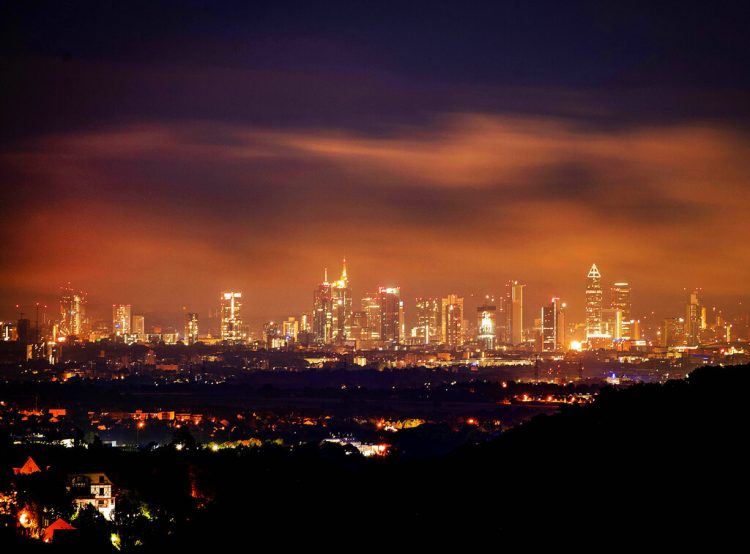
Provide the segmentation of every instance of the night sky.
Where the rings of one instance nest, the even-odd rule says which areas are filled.
[[[740,2],[496,2],[240,2],[18,2],[0,2],[0,319],[17,317],[15,303],[53,302],[60,284],[69,281],[88,292],[92,308],[106,319],[110,303],[131,303],[134,311],[174,325],[182,307],[203,313],[216,304],[221,289],[243,290],[247,318],[252,324],[308,310],[325,265],[333,275],[347,256],[355,298],[379,285],[400,285],[409,310],[416,295],[499,293],[509,277],[526,281],[526,318],[533,318],[544,299],[557,294],[581,317],[586,273],[596,261],[606,283],[623,279],[632,283],[635,317],[652,308],[662,316],[683,315],[684,287],[703,287],[707,300],[733,312],[750,291],[750,55],[750,19]]]

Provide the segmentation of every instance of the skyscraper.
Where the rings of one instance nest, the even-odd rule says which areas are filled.
[[[365,340],[379,341],[381,337],[381,309],[379,293],[367,293],[361,300],[362,310],[365,314],[366,321],[366,325],[365,329],[362,333]]]
[[[332,307],[332,338],[334,342],[342,342],[350,338],[351,332],[352,299],[347,272],[346,259],[344,259],[342,271],[340,279],[332,283],[330,288]]]
[[[701,336],[700,338],[701,330],[704,326],[705,317],[701,299],[701,289],[695,289],[689,294],[688,301],[686,308],[685,327],[685,338],[687,346],[696,346],[700,344]]]
[[[485,303],[477,308],[477,341],[483,350],[493,350],[496,345],[497,319],[497,310],[493,299],[488,296],[485,299]]]
[[[134,335],[136,335],[138,341],[145,342],[146,338],[145,329],[145,317],[142,315],[133,315],[131,319],[132,327],[132,331]]]
[[[119,304],[113,304],[113,324],[112,329],[115,337],[123,337],[131,334],[131,305]]]
[[[59,336],[68,336],[83,337],[87,331],[86,326],[86,293],[78,290],[74,290],[69,283],[61,289]]]
[[[629,283],[625,282],[614,283],[611,289],[611,308],[619,311],[620,315],[619,319],[621,322],[617,330],[614,337],[627,340],[633,338],[632,326],[633,324],[631,316],[631,292]]]
[[[511,344],[516,345],[523,343],[523,289],[525,285],[521,284],[517,281],[513,281],[511,288],[510,332]]]
[[[184,334],[185,342],[190,345],[196,343],[198,339],[199,330],[198,325],[198,313],[191,312],[185,313],[184,330]]]
[[[548,305],[542,307],[541,318],[541,323],[542,351],[557,351],[565,348],[565,325],[564,310],[565,306],[558,297],[554,297]]]
[[[243,324],[241,306],[242,308],[242,292],[228,291],[220,294],[220,306],[221,338],[223,341],[234,342],[239,342],[243,340]]]
[[[440,342],[441,326],[441,301],[437,298],[417,298],[415,308],[417,321],[416,334],[420,344],[436,344]]]
[[[598,336],[602,333],[601,325],[602,317],[602,304],[603,296],[601,282],[601,275],[595,263],[592,265],[587,277],[588,281],[586,291],[586,338]]]
[[[464,340],[463,324],[464,308],[464,299],[455,294],[450,294],[441,300],[441,339],[442,343],[450,346],[459,346],[463,344]]]
[[[403,319],[403,304],[400,298],[400,287],[379,287],[378,293],[380,313],[380,340],[391,345],[397,345],[401,340],[401,331]]]
[[[333,335],[333,300],[331,283],[327,280],[327,267],[324,271],[324,281],[318,286],[314,292],[312,325],[315,342],[319,344],[327,344],[331,343]]]

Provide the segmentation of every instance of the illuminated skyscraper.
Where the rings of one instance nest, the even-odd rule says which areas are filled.
[[[417,298],[415,308],[417,321],[416,334],[420,344],[435,344],[440,342],[441,324],[441,301],[437,298]]]
[[[511,344],[516,345],[523,343],[523,289],[525,285],[521,284],[517,281],[512,281],[511,290],[510,328],[510,336]]]
[[[700,334],[705,325],[705,312],[702,305],[700,289],[695,289],[689,294],[688,303],[686,307],[685,328],[685,341],[688,346],[696,346],[700,344],[701,340]]]
[[[65,337],[69,336],[82,337],[87,333],[86,306],[86,292],[74,290],[69,283],[61,289],[60,312],[59,335]]]
[[[662,346],[668,347],[679,346],[685,344],[685,320],[681,318],[672,317],[674,318],[665,318],[662,330]]]
[[[296,342],[299,331],[299,323],[296,318],[292,317],[288,317],[285,321],[282,322],[282,334],[284,338],[287,342]]]
[[[547,351],[557,351],[565,348],[565,314],[564,310],[565,306],[558,297],[554,297],[547,306],[542,307],[541,318],[542,342],[542,350]]]
[[[477,307],[477,341],[484,350],[493,350],[496,345],[497,319],[497,308],[494,304],[494,300],[487,296],[485,304]]]
[[[400,298],[400,287],[379,287],[378,293],[380,312],[380,340],[391,345],[399,344],[401,340],[401,333],[403,322],[403,304]]]
[[[243,323],[241,307],[242,307],[242,292],[227,291],[229,292],[223,292],[220,296],[221,340],[231,342],[239,342],[243,340]]]
[[[441,300],[441,342],[449,346],[459,346],[463,344],[464,340],[463,322],[464,310],[464,299],[455,294],[450,294]]]
[[[614,283],[611,289],[611,308],[619,311],[621,323],[615,334],[616,338],[627,340],[633,338],[632,326],[633,324],[631,316],[631,301],[630,297],[631,293],[629,283],[625,282]]]
[[[332,287],[327,278],[327,267],[324,271],[324,281],[317,288],[314,292],[313,313],[313,333],[316,344],[330,344],[333,337],[333,321],[334,315],[333,304]]]
[[[133,315],[131,319],[132,325],[132,330],[134,335],[136,335],[138,341],[142,342],[146,342],[145,325],[145,319],[143,315]]]
[[[199,331],[198,324],[198,313],[190,312],[192,313],[185,313],[184,332],[184,339],[187,344],[191,345],[197,342],[198,338]]]
[[[344,259],[341,276],[339,280],[331,283],[330,289],[332,305],[332,337],[335,342],[342,342],[350,338],[351,332],[352,299],[347,272],[346,259]]]
[[[365,314],[366,320],[366,327],[363,333],[364,339],[376,341],[381,339],[381,314],[380,295],[377,293],[367,293],[362,299],[362,310]]]
[[[586,338],[600,336],[602,332],[601,326],[602,318],[602,307],[603,296],[601,282],[601,275],[596,265],[593,263],[587,276],[588,280],[586,291]]]
[[[131,334],[131,305],[115,304],[113,306],[113,333],[115,337],[123,337]]]

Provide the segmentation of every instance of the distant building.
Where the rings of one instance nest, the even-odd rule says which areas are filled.
[[[514,345],[520,345],[523,341],[523,289],[525,285],[513,280],[510,288],[511,292],[510,323],[510,342]]]
[[[145,321],[145,316],[141,315],[133,315],[131,319],[132,325],[132,331],[135,336],[138,342],[146,342]]]
[[[400,297],[400,287],[379,287],[378,296],[379,300],[380,322],[380,340],[392,346],[400,343],[402,338],[403,316],[403,303]]]
[[[565,348],[565,304],[561,302],[558,297],[554,297],[547,306],[542,307],[541,318],[540,320],[541,328],[542,350],[550,352],[561,350]]]
[[[64,337],[73,336],[82,338],[88,332],[86,314],[86,292],[75,290],[68,284],[61,288],[60,310],[59,335]]]
[[[438,344],[441,340],[441,332],[442,328],[441,321],[441,301],[437,298],[417,298],[415,308],[416,312],[417,324],[415,331],[415,335],[419,344]]]
[[[379,341],[381,337],[381,314],[380,298],[378,293],[368,293],[363,297],[361,302],[362,310],[365,314],[366,326],[363,336],[364,340]]]
[[[187,312],[184,317],[184,337],[186,344],[192,345],[198,341],[199,330],[198,317],[198,313],[192,312]]]
[[[331,343],[333,336],[333,296],[330,283],[328,281],[327,267],[324,271],[324,280],[314,291],[313,303],[312,330],[316,343],[323,345]]]
[[[685,342],[685,320],[682,318],[672,317],[670,318],[665,318],[664,321],[662,331],[662,346],[667,347],[671,347],[683,345]]]
[[[616,338],[626,340],[635,338],[633,332],[633,322],[631,314],[631,292],[629,283],[625,282],[617,282],[611,288],[611,308],[620,312],[620,324],[616,331]]]
[[[601,275],[596,265],[593,263],[587,276],[586,301],[586,336],[587,340],[591,337],[599,337],[602,333],[601,325],[602,321],[603,297],[601,281]]]
[[[290,316],[286,320],[282,322],[282,333],[283,337],[287,343],[291,343],[296,342],[299,332],[299,324],[298,320],[294,317]]]
[[[352,297],[347,272],[346,259],[344,259],[340,279],[331,283],[330,288],[331,298],[332,322],[332,340],[340,344],[350,338],[351,330],[352,304]]]
[[[112,483],[104,473],[98,472],[94,473],[85,473],[73,474],[68,476],[67,490],[72,494],[74,504],[78,510],[88,505],[92,505],[107,519],[111,521],[115,507],[115,494]]]
[[[492,350],[496,347],[497,337],[497,308],[492,298],[486,296],[485,303],[477,308],[477,341],[483,350]]]
[[[441,300],[441,342],[446,345],[451,346],[459,346],[463,344],[464,340],[463,320],[464,316],[464,299],[455,294],[450,294]]]
[[[701,289],[695,289],[689,294],[684,323],[685,337],[685,341],[688,346],[698,346],[701,341],[701,331],[705,326],[705,310],[702,304],[701,297]]]
[[[125,337],[131,334],[131,304],[113,304],[112,330],[114,337]]]
[[[240,342],[245,338],[243,333],[242,304],[242,293],[234,291],[227,291],[220,294],[220,324],[221,340],[234,343]]]

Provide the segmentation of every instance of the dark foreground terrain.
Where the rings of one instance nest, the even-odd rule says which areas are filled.
[[[665,545],[708,539],[717,547],[746,533],[745,499],[748,465],[746,450],[750,366],[698,368],[685,380],[638,385],[622,390],[604,389],[592,405],[563,407],[561,414],[537,417],[491,441],[464,446],[451,454],[426,460],[403,459],[397,452],[382,459],[366,459],[338,444],[313,445],[288,449],[272,445],[215,452],[193,446],[189,437],[176,437],[184,447],[164,447],[151,451],[131,452],[99,446],[76,448],[35,447],[33,452],[0,438],[0,491],[13,489],[28,505],[70,518],[72,510],[64,488],[65,475],[73,471],[105,471],[120,490],[114,523],[105,521],[92,512],[79,514],[73,523],[79,530],[49,545],[19,537],[11,523],[0,529],[3,552],[38,551],[67,551],[75,547],[114,551],[111,540],[114,532],[123,551],[207,551],[236,543],[238,551],[298,548],[336,550],[424,548],[457,545],[469,550],[500,550],[511,543],[531,548],[543,544],[569,549],[594,548],[605,550],[624,541],[648,547],[654,539]],[[30,452],[49,470],[23,477],[13,477],[10,466]]]

